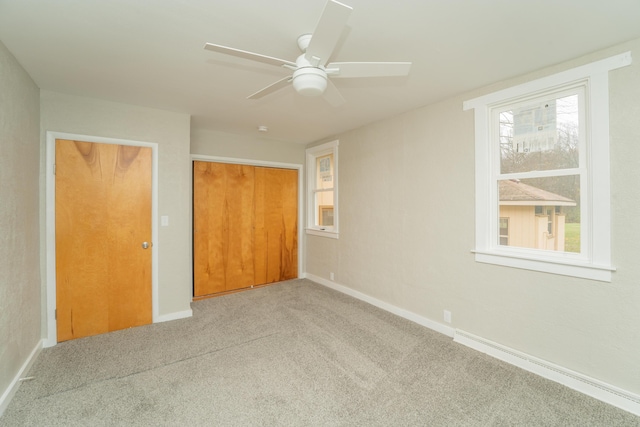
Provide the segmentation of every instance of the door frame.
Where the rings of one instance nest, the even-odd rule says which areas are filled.
[[[252,166],[270,167],[284,169],[290,169],[297,170],[298,174],[298,211],[297,222],[298,234],[297,238],[298,246],[298,264],[297,268],[298,274],[298,278],[304,278],[303,269],[303,249],[304,245],[303,238],[304,235],[303,230],[304,207],[303,168],[303,164],[287,163],[237,158],[212,156],[208,155],[192,154],[191,159],[192,166],[191,169],[193,175],[193,162],[196,161],[238,164]],[[190,235],[191,258],[192,266],[194,261],[193,244],[193,184],[190,196],[190,209],[191,213],[190,218],[190,225],[191,233]],[[193,293],[193,282],[192,284],[192,295]]]
[[[105,144],[148,147],[152,149],[152,184],[151,193],[152,209],[151,216],[153,249],[152,254],[151,280],[152,284],[152,323],[157,323],[159,318],[158,297],[158,250],[159,246],[158,231],[158,143],[74,134],[47,130],[46,135],[45,183],[46,187],[46,197],[45,206],[46,212],[45,235],[46,289],[46,304],[43,308],[43,316],[46,320],[47,329],[46,336],[43,343],[43,347],[50,347],[57,344],[57,325],[55,316],[56,306],[56,241],[55,218],[55,177],[54,173],[55,163],[55,140],[63,139]]]

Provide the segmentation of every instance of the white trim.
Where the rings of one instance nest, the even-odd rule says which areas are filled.
[[[513,253],[484,252],[476,250],[471,252],[475,253],[475,261],[478,262],[522,269],[543,272],[604,282],[611,282],[612,272],[616,270],[614,267],[606,266],[599,266],[591,264],[572,264],[567,261],[535,259],[528,259],[521,256],[517,256]]]
[[[47,320],[47,332],[43,347],[50,347],[57,344],[57,328],[55,316],[56,302],[56,269],[55,236],[55,178],[54,173],[55,151],[55,139],[61,139],[76,140],[97,143],[149,147],[152,149],[152,239],[153,244],[152,259],[152,322],[156,323],[159,316],[158,271],[158,254],[161,249],[158,230],[158,143],[92,136],[50,131],[46,131],[46,232],[46,296],[47,302],[45,315]]]
[[[319,229],[309,228],[305,228],[306,234],[307,234],[319,236],[328,238],[337,239],[339,238],[339,234],[335,232],[331,231],[327,231]]]
[[[434,321],[409,311],[385,302],[360,292],[312,274],[306,272],[305,277],[310,280],[317,283],[360,300],[403,318],[443,334],[450,337],[454,336],[455,328]]]
[[[576,202],[569,202],[555,201],[552,200],[548,201],[534,201],[536,202],[528,201],[499,201],[499,206],[576,206]]]
[[[568,387],[572,389],[629,412],[640,416],[640,396],[580,373],[568,369],[480,337],[461,330],[455,330],[454,341],[461,344],[518,367]]]
[[[302,278],[303,248],[304,201],[304,186],[303,165],[301,164],[266,161],[249,159],[222,157],[206,155],[192,154],[191,161],[199,161],[225,163],[278,168],[287,169],[293,169],[298,171],[298,261],[298,278]],[[193,208],[193,190],[191,196],[191,211]],[[193,230],[193,223],[190,228]],[[193,261],[193,252],[191,255]]]
[[[499,174],[499,180],[520,179],[535,178],[579,175],[584,171],[579,168],[566,168],[568,169],[556,170],[534,171],[513,173]]]
[[[2,417],[10,402],[20,386],[22,380],[29,371],[40,353],[43,347],[44,340],[40,340],[31,352],[7,388],[0,397],[0,417]]]
[[[192,309],[188,309],[183,311],[165,314],[166,315],[159,315],[155,321],[153,322],[155,323],[159,323],[164,322],[181,319],[188,318],[193,316],[193,312]]]
[[[241,164],[255,166],[260,166],[278,168],[302,170],[303,165],[294,163],[289,163],[266,161],[249,159],[226,157],[196,154],[192,154],[191,157],[192,161],[202,161],[223,163],[236,164]]]

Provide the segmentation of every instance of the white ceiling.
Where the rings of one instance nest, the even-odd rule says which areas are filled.
[[[300,53],[295,42],[299,35],[313,31],[326,0],[0,0],[0,39],[42,89],[192,114],[192,126],[239,134],[256,134],[258,125],[269,126],[268,138],[301,143],[311,142],[460,93],[586,54],[640,36],[640,0],[342,0],[354,8],[331,61],[411,61],[413,65],[409,77],[333,80],[348,102],[335,109],[321,98],[306,98],[296,94],[291,87],[253,102],[245,97],[291,73],[287,70],[204,50],[206,41],[294,61]]]

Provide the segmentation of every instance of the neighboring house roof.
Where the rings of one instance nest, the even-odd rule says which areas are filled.
[[[566,197],[537,188],[523,183],[518,180],[500,180],[499,185],[500,205],[516,205],[529,206],[533,205],[540,206],[576,206],[576,202]]]

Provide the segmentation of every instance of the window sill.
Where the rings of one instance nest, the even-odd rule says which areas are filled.
[[[338,239],[339,235],[337,232],[324,230],[307,228],[306,231],[305,229],[306,233],[307,234],[324,237],[329,238]]]
[[[530,257],[526,257],[519,254],[511,253],[503,253],[474,250],[475,258],[476,262],[491,264],[561,275],[587,279],[605,282],[611,282],[612,273],[616,269],[611,266],[603,266],[566,260],[556,259],[552,260]]]

